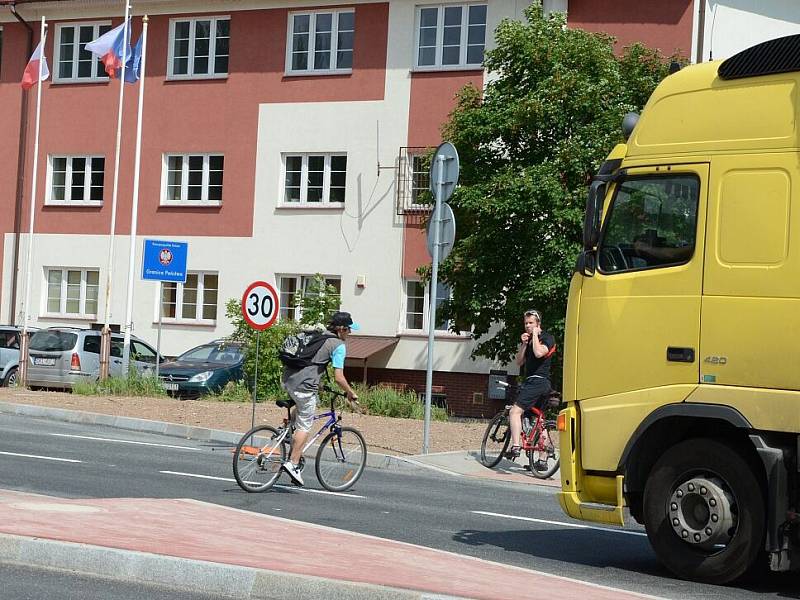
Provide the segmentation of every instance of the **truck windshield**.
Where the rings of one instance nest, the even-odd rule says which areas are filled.
[[[599,248],[598,264],[601,272],[612,273],[675,265],[688,262],[693,254],[695,243],[700,181],[695,175],[633,177],[622,181],[618,184]]]

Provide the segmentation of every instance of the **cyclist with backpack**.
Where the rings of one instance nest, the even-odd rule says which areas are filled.
[[[299,465],[304,445],[308,437],[317,405],[319,384],[322,377],[326,372],[329,363],[333,366],[335,383],[347,394],[348,400],[357,403],[358,397],[348,382],[344,374],[344,366],[346,355],[345,341],[350,332],[359,329],[348,312],[336,312],[332,316],[326,330],[302,332],[295,336],[289,336],[278,354],[284,365],[282,383],[290,398],[295,402],[294,415],[295,430],[293,436],[289,459],[282,467],[297,485],[304,485]]]
[[[524,313],[524,331],[521,335],[521,345],[516,356],[517,366],[524,367],[526,378],[520,387],[516,401],[510,410],[509,415],[511,434],[511,446],[507,457],[513,460],[519,457],[521,450],[520,438],[522,427],[522,419],[524,412],[532,407],[540,408],[544,401],[551,390],[550,379],[550,367],[551,357],[556,349],[554,337],[541,329],[541,314],[535,310],[529,310]]]

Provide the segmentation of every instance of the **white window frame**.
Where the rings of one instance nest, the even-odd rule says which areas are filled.
[[[295,279],[295,293],[306,289],[306,284],[315,277],[315,275],[303,274],[279,273],[275,275],[276,286],[278,291],[279,297],[282,295],[281,279]],[[340,292],[339,296],[341,305],[342,275],[322,274],[328,284],[328,280],[338,280]],[[286,319],[284,313],[290,310],[295,311],[294,305],[286,306],[282,304],[280,308],[280,319]],[[302,318],[302,311],[300,307],[297,307],[294,316],[287,320],[298,321]],[[294,303],[294,297],[290,301]],[[279,302],[283,303],[282,298]]]
[[[482,2],[475,3],[441,4],[418,5],[415,9],[414,45],[413,71],[434,71],[483,70],[483,63],[467,63],[468,30],[469,24],[469,9],[473,6],[486,6],[487,18],[484,24],[485,30],[483,47],[486,52],[486,41],[488,30],[488,3]],[[442,64],[444,27],[444,8],[459,7],[463,8],[460,39],[460,59],[457,65],[450,64],[446,65]],[[422,9],[438,8],[435,52],[436,56],[435,65],[419,65],[419,52],[421,13]]]
[[[72,164],[74,159],[85,159],[88,167],[92,160],[99,158],[105,159],[104,155],[76,155],[56,154],[48,156],[45,202],[46,205],[65,206],[102,206],[105,199],[95,200],[88,199],[80,200],[71,200],[72,186]],[[67,160],[65,184],[65,200],[57,200],[52,198],[53,172],[53,160],[63,158]],[[91,192],[91,176],[93,172],[90,167],[86,169],[84,185],[84,198],[88,197]],[[105,171],[105,161],[104,163],[104,173]]]
[[[206,153],[198,152],[183,153],[179,152],[166,152],[162,156],[161,206],[181,206],[186,207],[209,206],[214,207],[222,205],[222,200],[208,200],[210,174],[209,159],[213,156],[221,156],[223,160],[223,198],[224,196],[224,174],[225,170],[224,153],[220,152],[210,152]],[[202,191],[200,200],[190,200],[186,199],[172,200],[168,199],[168,189],[169,157],[182,157],[181,198],[188,198],[188,189],[189,157],[203,157]]]
[[[285,70],[285,76],[322,75],[339,75],[352,73],[352,67],[346,68],[339,68],[317,69],[313,68],[315,52],[315,40],[317,16],[321,14],[333,14],[332,23],[330,56],[332,65],[336,62],[338,50],[339,16],[343,13],[354,13],[354,42],[352,51],[355,58],[355,8],[335,10],[295,11],[288,14],[286,45]],[[310,16],[309,27],[309,47],[307,51],[308,59],[308,68],[304,70],[298,70],[292,69],[292,63],[294,28],[294,16],[306,15]]]
[[[345,172],[345,202],[330,201],[331,175],[331,158],[336,157],[348,157],[347,152],[283,152],[281,156],[281,170],[279,198],[278,206],[284,208],[325,209],[343,209],[347,200],[347,166]],[[308,161],[312,157],[324,156],[323,187],[322,198],[320,202],[308,202]],[[300,202],[290,202],[286,200],[286,167],[287,157],[302,157]]]
[[[100,283],[100,272],[99,268],[90,268],[45,266],[43,270],[44,275],[43,294],[43,306],[41,312],[43,317],[48,318],[55,318],[82,319],[92,320],[96,319],[100,309],[100,297],[99,293]],[[66,312],[67,295],[67,271],[81,271],[81,276],[79,306],[79,313],[70,313]],[[60,307],[58,312],[48,312],[49,298],[49,273],[52,271],[61,271],[61,285],[59,299]],[[87,287],[87,272],[98,272],[98,290],[97,307],[98,313],[86,313]]]
[[[428,335],[430,319],[430,282],[426,283],[417,278],[402,278],[402,310],[401,321],[399,330],[400,334],[421,335]],[[422,329],[411,329],[407,327],[408,307],[408,284],[413,282],[422,283],[424,292],[423,317],[423,324]],[[448,320],[446,329],[435,329],[434,336],[441,336],[459,338],[467,338],[471,336],[471,332],[462,332],[458,334],[451,331],[450,327],[452,323]]]
[[[199,325],[203,326],[216,325],[218,319],[206,319],[202,317],[205,297],[205,276],[210,275],[217,277],[217,295],[216,312],[219,316],[220,282],[220,271],[207,270],[201,271],[189,270],[186,275],[197,275],[198,280],[197,287],[197,316],[193,318],[184,318],[182,314],[183,310],[183,303],[184,283],[176,282],[176,298],[175,317],[168,317],[162,313],[161,318],[162,322],[189,325]],[[170,282],[163,282],[157,287],[156,294],[155,311],[153,322],[158,324],[159,314],[163,301],[163,291]]]
[[[221,79],[228,78],[230,71],[230,15],[216,15],[212,16],[175,18],[170,19],[169,27],[168,46],[167,80]],[[229,21],[229,28],[228,71],[224,73],[218,73],[194,74],[194,56],[196,21],[211,21],[211,36],[209,42],[209,67],[215,66],[216,52],[216,23],[223,20]],[[174,52],[175,30],[177,22],[190,22],[188,66],[186,74],[174,74]]]
[[[54,48],[53,65],[51,66],[52,78],[53,83],[107,83],[109,79],[100,60],[96,58],[93,64],[93,75],[89,77],[77,77],[78,68],[79,40],[78,32],[81,27],[94,26],[94,35],[93,40],[99,37],[99,28],[102,26],[111,26],[111,21],[88,21],[86,22],[78,22],[62,23],[56,24],[56,33],[54,43]],[[59,76],[61,59],[61,31],[65,28],[73,28],[76,30],[73,45],[74,50],[72,62],[73,68],[73,77],[63,78]]]

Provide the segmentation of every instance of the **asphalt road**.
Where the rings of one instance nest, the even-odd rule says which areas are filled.
[[[596,527],[565,518],[555,500],[553,487],[499,483],[424,471],[403,472],[369,468],[351,491],[343,495],[328,494],[318,484],[311,468],[305,471],[307,489],[293,488],[285,478],[271,492],[250,495],[240,490],[232,478],[230,449],[178,438],[0,414],[0,487],[70,498],[156,497],[169,498],[190,498],[426,546],[623,589],[670,598],[800,598],[800,575],[772,575],[753,589],[707,586],[673,579],[658,563],[640,526],[634,524],[624,529]],[[61,462],[58,458],[82,462]]]

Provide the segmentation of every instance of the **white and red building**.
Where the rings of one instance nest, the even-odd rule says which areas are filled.
[[[258,278],[275,283],[285,303],[315,273],[323,273],[340,291],[342,309],[350,311],[363,328],[349,344],[348,375],[424,390],[429,294],[419,282],[416,268],[429,262],[417,192],[427,184],[415,156],[442,142],[440,129],[464,84],[483,85],[482,52],[493,44],[492,32],[503,18],[520,18],[528,1],[500,0],[431,2],[406,0],[307,3],[275,0],[133,0],[133,39],[138,39],[143,13],[149,20],[136,264],[141,265],[142,239],[157,238],[189,242],[188,282],[164,288],[163,352],[172,355],[231,331],[223,306]],[[111,213],[118,88],[82,46],[122,21],[123,2],[103,0],[0,1],[0,208],[0,282],[0,322],[20,322],[23,306],[33,141],[33,93],[28,101],[18,85],[31,49],[38,41],[38,18],[47,16],[49,32],[45,49],[53,77],[43,87],[30,325],[87,324],[103,321]],[[624,43],[637,40],[692,57],[708,24],[711,1],[548,0],[546,10],[568,10],[569,25],[611,32]],[[488,371],[504,366],[470,357],[475,344],[468,335],[454,335],[440,322],[436,348],[434,382],[454,415],[489,416],[498,406],[487,398]],[[110,312],[112,323],[124,322],[132,195],[137,87],[126,88]],[[134,332],[144,339],[155,341],[159,299],[158,283],[141,281],[136,274]],[[293,318],[290,307],[281,316]]]

